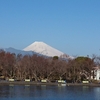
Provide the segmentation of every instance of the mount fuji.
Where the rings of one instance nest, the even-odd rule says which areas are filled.
[[[51,57],[56,56],[60,56],[64,54],[64,53],[50,46],[43,42],[37,42],[37,41],[33,43],[24,49],[22,50],[27,51],[33,51],[40,54]]]
[[[63,57],[66,58],[72,58],[70,59],[74,58],[70,56],[65,54],[62,52],[50,46],[43,42],[39,42],[37,41],[35,42],[23,49],[25,51],[32,51],[37,53],[43,55],[50,57],[57,56],[63,58]]]

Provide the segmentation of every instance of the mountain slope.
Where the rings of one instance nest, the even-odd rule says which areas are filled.
[[[2,49],[6,52],[15,53],[16,55],[20,54],[25,55],[29,55],[38,54],[32,51],[28,51],[18,50],[11,47],[9,48]]]
[[[50,46],[43,42],[35,42],[33,43],[24,49],[22,50],[27,51],[33,51],[37,53],[51,57],[56,56],[60,56],[64,54],[64,53]]]

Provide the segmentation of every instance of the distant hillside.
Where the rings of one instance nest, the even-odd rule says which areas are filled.
[[[16,55],[19,54],[25,55],[29,55],[38,54],[32,51],[28,51],[18,50],[11,47],[9,48],[2,49],[6,52],[15,53]]]

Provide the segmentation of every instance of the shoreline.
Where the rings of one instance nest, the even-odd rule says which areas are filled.
[[[59,83],[53,83],[49,82],[45,83],[39,82],[28,82],[22,81],[18,82],[14,81],[16,82],[12,82],[6,81],[7,82],[3,81],[0,81],[0,85],[56,85],[57,87],[57,85],[61,86],[59,85],[64,86],[95,86],[100,87],[100,86],[99,82],[98,84],[90,83],[65,83],[67,84]]]

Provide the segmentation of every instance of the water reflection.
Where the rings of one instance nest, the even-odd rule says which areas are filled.
[[[100,100],[99,97],[100,99],[100,87],[96,87],[82,86],[54,86],[38,85],[13,85],[9,84],[11,85],[3,85],[1,86],[0,84],[0,100],[24,100],[22,99],[29,100]]]
[[[99,100],[100,100],[100,92],[100,88],[96,87],[94,89],[95,96],[95,100]],[[99,98],[99,99],[98,99],[98,98]]]

